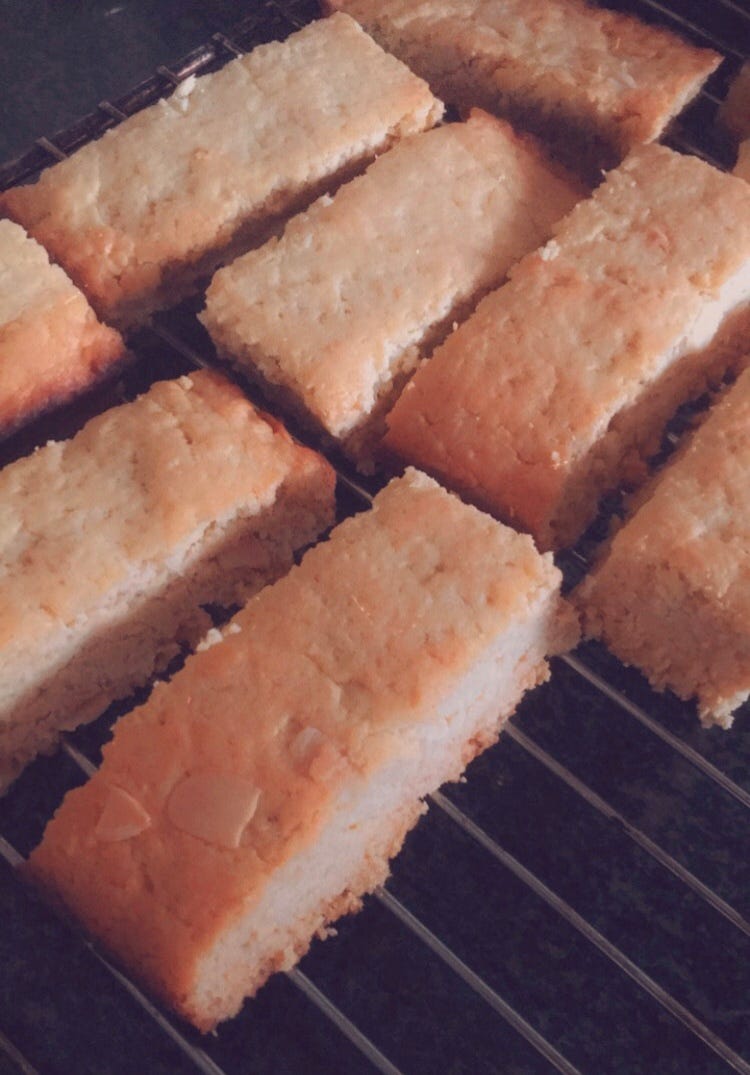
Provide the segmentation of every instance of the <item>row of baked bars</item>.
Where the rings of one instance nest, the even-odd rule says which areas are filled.
[[[327,154],[342,152],[343,172],[355,166],[356,121],[372,143],[359,149],[361,161],[397,134],[434,123],[438,109],[399,128],[398,110],[407,108],[408,84],[395,78],[388,104],[370,93],[375,85],[383,87],[386,73],[370,53],[372,86],[365,77],[357,85],[367,87],[361,97],[349,93],[354,64],[367,71],[362,43],[339,23],[328,47],[317,51],[308,32],[281,52],[281,69],[269,80],[269,68],[278,62],[262,49],[230,65],[192,94],[192,78],[180,84],[170,102],[147,110],[43,176],[40,184],[8,192],[3,208],[22,221],[68,269],[102,315],[123,325],[146,315],[151,308],[180,293],[228,245],[239,248],[257,240],[268,226],[268,215],[282,214],[314,195],[316,183],[336,181]],[[578,127],[588,129],[591,146],[598,145],[597,128],[617,128],[618,116],[623,116],[623,130],[609,140],[620,154],[639,140],[655,137],[686,95],[694,92],[719,59],[714,53],[690,48],[671,36],[610,13],[573,8],[576,18],[597,37],[592,57],[575,50],[579,32],[569,32],[571,66],[592,81],[588,112],[577,99]],[[542,35],[535,55],[519,63],[517,40],[509,43],[516,98],[534,100],[537,111],[549,111],[557,96],[567,101],[572,89],[564,80],[530,92],[529,73],[537,62],[559,72],[545,52],[559,27],[561,9],[550,3],[537,11],[526,11],[526,24]],[[317,108],[321,83],[329,93],[349,96],[344,141],[331,142],[331,117]],[[227,151],[225,113],[235,99],[245,100],[248,127],[241,141],[234,132]],[[292,129],[303,147],[296,157],[282,141]],[[164,143],[181,146],[167,169],[160,148]],[[449,5],[437,24],[449,33],[456,16]],[[139,161],[135,176],[120,176],[120,162]],[[54,399],[69,388],[51,381],[49,396]],[[436,51],[430,38],[420,44],[426,58]],[[382,29],[370,13],[367,26],[377,33]],[[510,12],[510,24],[525,25],[517,12]],[[383,109],[377,117],[363,105]],[[665,67],[675,66],[665,84]],[[411,61],[414,49],[401,46]],[[398,126],[388,132],[388,116]],[[434,67],[428,76],[441,82]],[[477,82],[474,99],[482,99]],[[300,80],[299,67],[309,69]]]
[[[532,532],[543,548],[571,545],[595,516],[601,492],[642,481],[668,421],[680,405],[744,366],[750,333],[748,274],[750,191],[701,162],[654,147],[633,152],[593,195],[554,228],[554,240],[511,270],[511,282],[490,294],[412,378],[386,421],[385,445],[404,461],[416,462],[476,503]],[[409,322],[403,280],[416,279],[434,296],[442,297],[426,266],[443,265],[463,249],[452,235],[437,260],[430,231],[419,224],[423,208],[434,221],[443,208],[429,186],[435,163],[425,151],[416,182],[403,146],[332,200],[299,217],[283,236],[218,273],[209,291],[204,319],[221,353],[240,365],[367,466],[383,431],[383,414],[435,341],[433,324]],[[517,42],[492,42],[492,13],[481,26],[464,21],[466,6],[447,2],[423,12],[419,5],[363,3],[336,4],[354,13],[377,37],[459,104],[480,102],[516,115],[504,96],[516,89],[528,58]],[[726,724],[747,693],[742,618],[727,630],[722,675],[709,650],[698,660],[696,646],[657,643],[677,608],[690,620],[703,601],[719,619],[727,583],[694,574],[682,583],[672,605],[658,601],[638,620],[639,646],[620,641],[635,624],[607,631],[591,612],[588,627],[603,634],[624,658],[636,653],[655,685],[670,685],[686,698],[699,693],[704,718]],[[397,199],[400,226],[412,224],[422,240],[413,260],[389,261],[388,228],[395,216],[391,208],[373,211],[398,184],[379,175],[405,160],[398,174],[408,192]],[[726,107],[726,123],[741,135],[744,103],[742,75]],[[539,6],[535,28],[542,40],[555,38],[554,5]],[[682,550],[674,543],[654,569],[666,580]],[[382,237],[383,262],[368,262],[366,236]],[[439,192],[460,208],[449,165]],[[546,133],[545,85],[538,92],[536,129]],[[745,522],[740,511],[735,519],[740,573]],[[456,63],[470,82],[456,91]],[[471,207],[464,206],[464,235],[471,231]],[[331,267],[330,277],[319,278],[320,261]],[[304,302],[287,302],[297,287]],[[491,67],[504,50],[499,74]],[[549,186],[543,204],[555,205]],[[467,64],[469,53],[487,62]],[[635,576],[636,561],[622,575]]]
[[[145,788],[150,776],[135,756],[138,789],[110,771],[121,751],[113,742],[101,772],[107,801],[91,811],[73,795],[63,807],[76,813],[70,828],[60,812],[29,869],[73,908],[137,974],[203,1029],[226,1016],[276,968],[290,965],[317,930],[383,879],[389,859],[422,809],[420,797],[460,772],[473,753],[490,742],[524,690],[546,675],[545,654],[575,643],[574,618],[559,597],[559,572],[525,539],[460,504],[416,473],[386,490],[368,515],[339,528],[278,586],[266,589],[263,609],[253,603],[221,633],[210,631],[185,670],[118,726],[118,735],[134,730],[137,755],[151,758],[161,770],[152,801]],[[205,623],[199,607],[208,600],[230,605],[289,567],[292,552],[332,522],[331,471],[322,460],[296,447],[226,382],[207,374],[155,386],[139,401],[103,414],[65,445],[52,444],[3,471],[9,576],[3,685],[2,779],[7,782],[36,751],[51,744],[61,728],[86,718],[163,666],[179,639],[194,646]],[[247,735],[247,697],[260,692],[252,731]],[[439,109],[422,84],[412,79],[418,102]],[[15,229],[11,234],[39,260],[44,255]],[[90,853],[79,847],[88,823],[93,824]],[[332,25],[363,41],[353,24],[340,20]],[[76,888],[66,890],[65,875],[75,861]]]
[[[203,1028],[224,1017],[276,967],[289,965],[327,919],[356,904],[359,894],[377,884],[418,810],[419,797],[447,777],[457,775],[470,755],[489,742],[523,690],[545,674],[544,656],[575,641],[570,616],[555,594],[560,579],[529,543],[463,507],[413,472],[379,497],[375,511],[314,552],[287,581],[267,591],[221,634],[210,637],[184,673],[120,726],[101,775],[69,799],[32,861],[31,871],[60,893],[153,987]],[[656,195],[629,205],[619,242],[629,240],[640,206],[653,212],[686,165],[663,149],[636,153],[595,198],[581,205],[551,243],[516,271],[554,275],[569,253],[594,227],[617,229],[606,203],[656,181]],[[665,222],[649,220],[645,246],[636,239],[630,261],[602,270],[604,280],[636,274],[641,254],[655,250],[656,269],[687,254],[668,214]],[[709,336],[728,307],[745,304],[743,269],[731,263],[718,228],[716,264],[724,294],[706,318]],[[232,413],[241,427],[252,424],[237,393],[231,405],[216,381],[200,379],[154,392],[217,394],[222,423]],[[486,116],[419,138],[434,141],[509,138],[508,131]],[[699,364],[698,381],[724,371],[738,351],[734,331]],[[161,441],[165,431],[149,418],[148,429],[159,442],[145,469],[180,483]],[[479,273],[464,292],[453,290],[443,312],[449,321],[490,286]],[[459,661],[455,654],[465,612],[481,622],[489,607],[494,616]],[[243,736],[247,690],[260,690],[263,721],[251,742]],[[703,165],[691,164],[695,210],[718,182]],[[696,384],[679,378],[667,388],[660,419]],[[45,612],[66,619],[67,585],[51,588]],[[406,146],[384,157],[357,186],[401,163]],[[152,775],[144,768],[143,727],[154,744],[163,735]],[[265,908],[283,890],[292,905],[281,925]],[[549,170],[542,181],[570,200],[573,183]],[[283,241],[301,231],[329,206],[325,201],[289,228]],[[538,150],[509,139],[527,167],[540,167]],[[394,621],[402,622],[414,586],[414,611],[393,649]],[[386,817],[371,817],[373,789],[392,806]],[[430,724],[436,707],[448,730],[439,743]],[[747,192],[737,183],[728,187],[745,218]],[[173,432],[192,447],[190,424],[181,419]],[[285,796],[293,783],[302,796],[287,813]],[[319,508],[312,528],[309,538],[331,517]],[[330,205],[343,205],[356,186],[344,187]],[[143,486],[138,452],[129,479]],[[373,663],[372,638],[389,640]],[[534,248],[541,237],[531,229],[521,240]],[[288,613],[301,617],[293,641]],[[641,296],[646,289],[626,279],[623,285]],[[216,691],[222,692],[224,711],[216,718]],[[690,264],[684,273],[694,288],[697,270]],[[425,625],[425,608],[444,613]],[[244,683],[239,666],[252,669],[250,684]],[[310,871],[321,877],[322,887],[310,886]],[[230,578],[220,556],[217,577]],[[268,538],[268,522],[261,519],[261,538]],[[153,653],[156,636],[147,636],[146,647]],[[442,330],[437,317],[426,333]],[[187,89],[172,103],[179,111]],[[434,101],[423,115],[436,118]],[[38,458],[55,463],[50,449]],[[181,507],[192,504],[178,489]]]
[[[631,158],[555,229],[556,239],[514,268],[512,283],[490,295],[415,377],[388,421],[387,445],[531,532],[546,548],[570,544],[592,518],[601,492],[641,474],[670,413],[735,362],[746,334],[744,266],[748,212],[743,188],[702,165],[653,149]],[[383,416],[419,362],[527,250],[535,248],[583,190],[491,117],[476,112],[470,120],[409,140],[286,228],[285,234],[220,273],[210,291],[205,319],[221,349],[264,380],[366,462],[382,432]],[[164,107],[149,110],[29,187],[9,192],[5,203],[64,255],[77,228],[75,269],[109,310],[144,315],[175,279],[165,262],[185,260],[185,243],[200,246],[199,265],[214,257],[223,230],[235,241],[239,221],[258,240],[259,219],[289,207],[350,167],[362,131],[368,130],[367,155],[398,134],[434,123],[441,109],[424,85],[400,68],[386,106],[381,93],[386,61],[344,15],[297,34],[282,50],[261,50],[196,86],[184,82]],[[8,338],[25,361],[12,366],[6,396],[22,411],[35,409],[45,374],[53,393],[65,395],[122,354],[114,332],[98,327],[82,298],[55,267],[33,292],[44,254],[3,221],[8,260],[18,262],[20,285],[8,312]],[[611,146],[654,136],[687,91],[692,92],[717,59],[626,19],[572,5],[568,12],[597,35],[591,127],[609,124]],[[459,60],[478,47],[479,28],[461,24],[463,9],[447,1],[425,21],[414,6],[353,4],[352,9],[374,32],[442,86],[437,41],[454,41]],[[278,80],[287,88],[293,92],[276,96],[252,147],[257,190],[229,205],[216,161],[207,162],[206,136],[222,132],[216,115],[241,88],[255,110]],[[462,104],[496,82],[498,109],[507,95],[530,96],[519,12],[510,11],[512,32],[504,44],[491,37],[502,25],[486,14],[484,51],[470,87],[446,86]],[[537,110],[559,96],[580,112],[583,104],[546,53],[560,36],[561,8],[548,3],[524,12],[549,75],[531,94]],[[162,163],[124,190],[117,167],[139,141],[147,146],[179,131],[185,137],[177,170],[190,188],[177,196]],[[346,137],[310,93],[324,69],[334,101],[348,89],[367,56],[374,82],[347,104]],[[280,196],[257,177],[290,148],[286,113],[294,113],[296,139],[311,125],[318,156],[310,174],[311,146],[286,161]],[[645,105],[630,83],[656,55],[649,79],[675,63],[675,84]],[[92,176],[109,194],[110,223],[95,227],[103,207],[91,201]],[[38,328],[50,336],[63,325],[67,351],[39,347]],[[172,237],[148,249],[146,228],[155,215]],[[743,78],[726,104],[730,126],[742,115]],[[580,31],[565,38],[571,68],[581,68]],[[249,152],[219,138],[211,150],[230,144],[240,171]],[[700,240],[708,227],[724,237],[708,253]],[[542,328],[522,312],[537,305],[545,310]],[[370,259],[366,239],[376,239],[384,257]],[[604,323],[621,360],[613,364],[612,341],[596,338]],[[77,380],[72,374],[71,339],[80,352]],[[207,218],[181,233],[188,212]],[[566,355],[577,348],[580,367],[571,374]],[[398,229],[420,235],[419,244],[404,244]],[[84,320],[81,327],[59,317],[62,308]],[[615,138],[616,117],[624,108],[629,118]],[[490,65],[507,48],[501,76]],[[222,203],[208,212],[201,191]],[[573,407],[583,412],[584,423],[570,421]],[[41,353],[49,369],[31,368]],[[110,258],[102,276],[97,254]],[[364,121],[363,100],[374,110]]]

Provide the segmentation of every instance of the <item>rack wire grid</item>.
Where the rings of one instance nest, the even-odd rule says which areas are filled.
[[[261,1075],[494,1073],[587,1075],[750,1074],[750,870],[750,739],[745,711],[731,732],[701,730],[693,707],[653,692],[637,672],[624,668],[599,645],[587,644],[554,664],[551,681],[527,698],[495,747],[471,765],[467,780],[432,795],[429,813],[408,839],[386,888],[366,900],[362,913],[337,924],[336,935],[314,946],[294,972],[275,976],[236,1018],[205,1039],[154,1003],[69,922],[56,915],[17,881],[13,870],[36,842],[64,792],[92,772],[113,721],[145,695],[115,706],[97,722],[69,736],[58,755],[34,762],[0,804],[0,1072],[62,1073]],[[219,34],[171,68],[160,67],[152,78],[52,138],[40,138],[26,155],[0,169],[0,187],[20,182],[162,96],[190,74],[207,72],[261,42],[283,37],[318,14],[309,0],[269,0],[256,4],[230,37]],[[726,167],[732,151],[715,124],[716,107],[750,48],[750,0],[632,0],[613,4],[724,52],[725,62],[670,134],[670,144]],[[121,378],[20,432],[0,449],[4,464],[50,438],[69,435],[94,413],[137,394],[155,380],[217,361],[195,315],[195,302],[159,316],[130,342],[139,360]],[[337,459],[341,515],[366,507],[371,493]],[[587,541],[562,563],[570,583],[586,569]]]

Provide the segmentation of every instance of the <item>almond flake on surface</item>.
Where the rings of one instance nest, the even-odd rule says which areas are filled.
[[[115,786],[110,786],[108,795],[95,830],[96,838],[106,842],[115,842],[130,839],[144,831],[151,825],[151,819],[144,807],[125,790]]]
[[[256,812],[261,793],[257,787],[245,779],[234,774],[205,771],[190,774],[177,783],[168,800],[167,815],[171,823],[183,832],[217,846],[229,849],[238,848],[244,831]]]

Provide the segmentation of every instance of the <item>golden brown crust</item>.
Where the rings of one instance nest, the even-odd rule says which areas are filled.
[[[89,387],[125,357],[124,342],[116,331],[100,323],[84,297],[59,267],[50,264],[46,252],[16,224],[0,219],[0,410],[0,437],[39,413]]]
[[[52,612],[64,621],[73,620],[82,608],[95,605],[110,588],[124,583],[134,564],[157,561],[166,549],[188,539],[200,521],[221,518],[239,502],[269,503],[292,467],[319,471],[331,484],[331,470],[316,454],[294,444],[278,422],[274,428],[254,409],[238,388],[215,373],[199,372],[175,381],[159,382],[134,403],[115,408],[90,421],[71,441],[54,443],[0,471],[0,499],[4,506],[0,535],[7,570],[0,613],[0,644],[13,639],[31,645]]]
[[[233,620],[222,641],[196,655],[168,685],[157,688],[147,704],[119,722],[99,773],[82,789],[69,795],[30,861],[32,875],[59,894],[92,931],[175,1006],[204,1029],[234,1010],[244,992],[253,991],[275,967],[290,965],[328,914],[350,907],[387,873],[387,859],[420,809],[417,800],[427,789],[401,789],[401,805],[376,828],[378,847],[358,852],[360,864],[327,909],[273,925],[287,939],[258,967],[227,951],[226,981],[241,981],[209,1005],[201,999],[201,963],[244,914],[257,913],[267,887],[296,857],[315,848],[340,796],[351,789],[350,812],[367,785],[414,755],[420,757],[421,728],[461,719],[465,704],[488,711],[475,725],[477,737],[437,764],[437,781],[458,776],[465,761],[498,731],[498,708],[546,675],[543,654],[572,644],[578,631],[557,595],[559,576],[549,557],[540,557],[530,541],[460,503],[423,476],[411,472],[378,495],[371,511],[345,521],[282,581],[262,592]],[[487,665],[486,680],[440,717],[441,707],[497,646],[514,647],[505,685],[494,681],[497,655]]]
[[[0,788],[35,753],[52,745],[60,730],[96,716],[112,701],[145,681],[176,652],[180,641],[196,641],[207,624],[201,605],[211,602],[231,604],[289,568],[294,551],[332,523],[334,472],[316,453],[294,444],[283,428],[259,415],[238,388],[216,374],[201,372],[179,380],[156,384],[138,401],[110,410],[87,424],[72,441],[50,444],[0,472],[0,751]]]
[[[443,112],[423,82],[382,51],[346,16],[312,24],[283,42],[262,46],[212,75],[184,81],[171,98],[142,111],[44,173],[35,185],[12,189],[0,198],[0,207],[38,239],[66,269],[101,314],[118,325],[141,319],[159,303],[171,301],[239,235],[247,246],[269,218],[288,212],[347,167],[365,163],[397,137],[432,125]]]
[[[484,299],[473,316],[452,335],[410,383],[388,419],[387,446],[403,458],[437,474],[482,505],[530,530],[544,548],[571,543],[595,514],[599,496],[606,489],[643,475],[643,460],[655,451],[665,421],[681,402],[705,388],[707,378],[718,378],[744,351],[750,308],[747,273],[750,262],[750,189],[698,160],[655,146],[637,149],[588,201],[580,203],[557,228],[555,240],[517,265],[509,283]],[[726,320],[715,347],[709,346],[723,316]]]
[[[656,139],[669,121],[696,92],[722,59],[716,53],[694,47],[668,31],[641,22],[633,17],[595,7],[580,0],[383,0],[329,0],[326,8],[350,13],[381,43],[423,76],[443,99],[464,109],[477,105],[498,113],[552,140],[556,147],[572,163],[610,168],[636,145]]]
[[[519,136],[505,123],[477,110],[466,123],[454,123],[408,139],[370,166],[366,174],[341,188],[332,200],[324,197],[288,225],[283,235],[219,271],[209,287],[203,320],[221,352],[288,391],[301,411],[328,434],[352,449],[355,434],[360,440],[358,459],[367,462],[379,435],[377,415],[393,404],[398,388],[457,319],[468,314],[480,296],[501,283],[514,262],[548,238],[553,226],[585,194],[582,186],[550,165],[534,139]]]
[[[639,501],[640,507],[613,539],[600,562],[576,593],[589,634],[600,637],[624,660],[641,668],[656,688],[669,687],[686,700],[697,695],[703,722],[731,725],[733,710],[750,695],[750,488],[747,477],[750,470],[750,373],[748,369],[715,407],[676,460],[665,467]]]

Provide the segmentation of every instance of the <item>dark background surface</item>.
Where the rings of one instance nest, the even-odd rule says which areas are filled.
[[[0,0],[0,77],[1,83],[0,162],[21,154],[36,137],[49,136],[73,123],[105,98],[117,97],[151,74],[158,64],[169,64],[210,37],[215,31],[227,31],[243,16],[263,6],[250,0],[205,0],[201,3],[167,0]]]
[[[509,735],[471,767],[468,783],[448,790],[448,797],[514,860],[498,861],[435,806],[409,840],[388,889],[585,1075],[725,1075],[734,1068],[684,1026],[679,1010],[694,1016],[750,1064],[750,940],[717,905],[711,906],[643,846],[653,839],[672,865],[690,872],[746,918],[750,915],[750,715],[746,712],[732,733],[700,730],[692,707],[654,696],[638,674],[626,671],[597,647],[586,647],[581,657],[648,712],[665,739],[558,661],[550,684],[527,699],[514,723],[536,745],[537,755]],[[33,140],[60,130],[206,40],[267,5],[230,0],[84,3],[0,0],[0,162],[26,151]],[[360,916],[341,923],[337,937],[314,947],[302,968],[406,1075],[548,1075],[554,1068],[386,908],[371,898]],[[199,1069],[101,964],[79,935],[34,899],[0,860],[0,1032],[44,1075],[182,1075]],[[358,1075],[375,1070],[285,977],[279,975],[216,1036],[203,1040],[183,1026],[187,1041],[200,1046],[230,1075]],[[83,778],[68,757],[35,762],[0,805],[0,834],[26,854],[65,790]],[[675,0],[673,7],[691,18],[714,23],[736,51],[750,52],[750,20],[718,0]],[[680,1005],[669,1011],[591,939],[593,928]],[[144,345],[131,381],[136,392],[153,377],[175,375],[182,361]],[[75,737],[80,748],[94,754],[117,710]],[[547,889],[530,888],[513,863],[532,872]],[[3,1053],[0,1040],[0,1073],[23,1070]],[[716,770],[695,765],[691,749]],[[714,82],[719,95],[725,86],[726,70]],[[588,937],[575,924],[577,914],[587,922]]]

